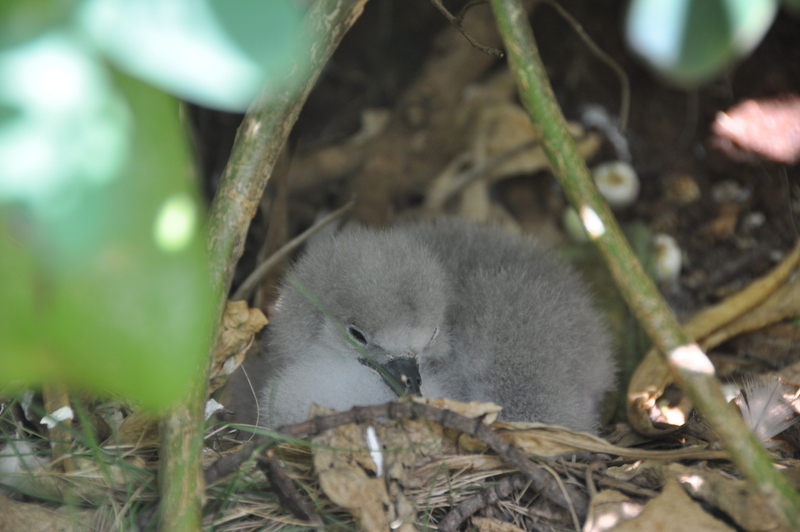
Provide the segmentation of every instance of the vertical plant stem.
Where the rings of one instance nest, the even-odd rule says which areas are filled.
[[[232,153],[209,213],[207,244],[213,287],[218,296],[218,318],[222,315],[236,265],[244,249],[245,237],[278,156],[310,92],[323,68],[345,34],[360,15],[367,0],[317,0],[306,15],[306,29],[311,35],[313,44],[304,52],[308,56],[298,59],[298,63],[309,63],[310,68],[295,68],[287,78],[286,86],[299,88],[274,89],[254,103],[239,128]],[[162,442],[159,478],[161,494],[160,532],[200,530],[204,488],[200,458],[203,444],[203,415],[211,354],[197,370],[197,378],[189,395],[183,403],[173,408],[163,419],[160,426]]]
[[[723,441],[738,467],[793,529],[800,530],[800,500],[786,478],[774,468],[767,454],[742,419],[724,399],[712,365],[700,348],[689,339],[632,252],[608,207],[596,189],[586,166],[566,128],[566,123],[554,95],[539,55],[528,19],[520,0],[492,0],[492,4],[522,101],[527,108],[532,120],[542,128],[543,144],[554,172],[609,267],[623,296],[656,346],[666,357],[678,381]]]

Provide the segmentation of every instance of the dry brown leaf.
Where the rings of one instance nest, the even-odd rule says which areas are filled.
[[[155,417],[140,410],[137,410],[123,420],[120,424],[115,435],[107,439],[102,446],[125,446],[148,447],[156,447],[159,443],[159,436],[158,421]]]
[[[509,422],[497,421],[492,426],[502,438],[520,448],[527,454],[531,456],[550,457],[585,452],[600,453],[638,459],[722,459],[728,457],[725,451],[714,451],[690,447],[677,450],[665,451],[628,448],[616,446],[601,438],[591,434],[575,431],[564,427],[532,423]]]
[[[313,463],[318,475],[322,489],[333,502],[351,512],[356,518],[362,530],[393,530],[415,530],[411,524],[416,521],[416,508],[405,496],[402,488],[408,484],[409,471],[440,456],[443,431],[438,425],[421,420],[397,420],[382,424],[347,424],[325,432],[312,440]],[[368,425],[374,428],[381,450],[382,474],[378,476],[378,466],[368,450],[366,435]],[[330,411],[313,406],[312,416]]]
[[[663,399],[666,390],[675,383],[667,362],[655,349],[651,349],[637,368],[630,381],[627,397],[629,422],[636,431],[649,436],[660,436],[677,430],[687,420],[692,408],[692,404],[685,395],[675,404],[666,404]],[[800,261],[800,241],[792,251],[782,262],[765,276],[754,281],[746,288],[692,317],[684,326],[684,331],[692,338],[701,342],[713,333],[761,305],[785,283]],[[654,419],[663,424],[657,427],[654,423]]]
[[[227,301],[220,330],[214,350],[213,359],[210,376],[210,393],[222,386],[233,372],[240,365],[253,341],[254,335],[269,322],[259,309],[247,307],[247,301]]]
[[[490,208],[494,204],[489,200],[488,185],[503,179],[519,175],[531,175],[550,168],[550,163],[540,143],[540,129],[533,125],[527,112],[515,100],[515,85],[510,71],[504,70],[480,86],[472,87],[463,107],[464,111],[457,117],[455,129],[466,132],[463,151],[428,184],[425,202],[426,209],[439,212],[450,198],[462,192],[456,212],[470,219],[498,221],[505,224],[508,220],[501,211]],[[586,159],[591,158],[600,148],[603,139],[598,133],[586,131],[580,123],[570,122],[567,127],[576,141],[579,152]],[[509,153],[524,146],[529,147],[508,157]],[[485,169],[470,178],[465,177],[480,168]]]
[[[386,487],[385,479],[373,477],[377,466],[364,464],[367,460],[371,461],[369,453],[363,451],[367,449],[363,426],[350,424],[339,427],[314,438],[312,444],[313,461],[322,489],[333,502],[351,512],[357,519],[362,530],[388,531],[390,520],[386,509],[392,506]],[[366,472],[371,471],[371,475]]]
[[[714,518],[704,511],[702,507],[688,496],[677,480],[669,479],[666,484],[661,494],[647,503],[642,512],[637,516],[624,522],[613,528],[614,532],[653,532],[676,531],[733,532],[733,530],[723,522]]]
[[[513,102],[502,102],[493,106],[481,108],[476,119],[476,131],[473,142],[472,151],[475,163],[479,165],[510,150],[527,142],[534,143],[531,147],[490,171],[485,178],[490,183],[512,176],[524,174],[533,174],[551,167],[543,147],[538,141],[541,137],[540,128],[533,125],[527,112],[521,105]],[[578,122],[568,122],[569,133],[577,143],[578,149],[584,159],[589,159],[598,151],[602,141],[597,133],[587,131]]]
[[[643,509],[643,504],[634,501],[628,496],[618,491],[609,489],[600,492],[591,499],[589,511],[586,521],[584,525],[583,532],[604,532],[611,529],[621,522],[633,518],[640,514]]]
[[[800,315],[800,276],[796,276],[792,280],[779,288],[764,302],[746,314],[738,318],[710,335],[701,342],[701,346],[706,350],[721,344],[734,336],[759,329],[788,318]]]
[[[800,258],[800,241],[790,253],[774,268],[764,276],[754,281],[744,289],[692,317],[684,327],[686,333],[697,340],[701,340],[720,328],[759,305],[764,301],[782,285],[797,268]]]
[[[675,463],[670,465],[665,469],[666,474],[680,482],[684,488],[693,498],[702,500],[730,516],[740,527],[749,532],[788,532],[788,528],[784,527],[776,517],[764,497],[746,481],[726,477],[717,471],[702,470]]]
[[[455,412],[466,417],[473,418],[483,417],[484,424],[491,425],[496,419],[502,407],[494,403],[488,402],[485,403],[476,401],[466,402],[461,402],[446,398],[438,398],[434,399],[425,397],[413,396],[414,403],[425,404],[430,406]]]

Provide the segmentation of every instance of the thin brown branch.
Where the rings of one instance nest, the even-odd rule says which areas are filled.
[[[304,103],[325,65],[342,38],[362,12],[366,0],[317,0],[307,14],[304,28],[313,44],[302,52],[306,56],[297,58],[298,64],[308,64],[308,68],[292,68],[283,89],[273,88],[254,103],[240,126],[230,159],[209,212],[207,244],[212,286],[218,296],[217,317],[221,318],[236,265],[243,251],[246,234],[272,170]],[[209,354],[208,361],[198,367],[193,386],[184,403],[175,406],[161,422],[162,452],[160,459],[159,486],[162,495],[159,531],[199,530],[204,487],[200,459],[203,440],[203,408],[206,400],[209,369],[213,355]]]
[[[451,509],[445,517],[438,523],[438,530],[445,532],[455,532],[463,522],[475,513],[480,510],[498,502],[506,497],[515,490],[523,489],[527,483],[525,477],[517,475],[503,477],[496,485],[481,490],[475,495],[465,500],[455,507]]]
[[[321,526],[324,522],[302,495],[276,455],[276,448],[265,451],[257,460],[258,466],[266,475],[270,482],[270,485],[275,492],[284,508],[288,509],[299,519]]]
[[[453,15],[442,3],[442,0],[431,0],[434,5],[445,17],[451,24],[455,28],[469,41],[472,46],[486,54],[498,58],[502,58],[504,55],[502,51],[498,49],[482,45],[468,32],[462,27],[463,14],[466,9],[457,17]]]

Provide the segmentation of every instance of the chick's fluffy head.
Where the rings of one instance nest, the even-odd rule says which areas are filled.
[[[401,348],[408,331],[419,331],[419,335],[427,335],[426,341],[444,327],[448,288],[445,272],[438,261],[425,245],[397,230],[374,230],[363,228],[347,229],[335,237],[314,243],[297,263],[290,274],[311,294],[319,301],[323,309],[344,326],[355,325],[373,341],[391,351]],[[307,311],[322,314],[302,293],[287,294],[294,305],[302,305]]]

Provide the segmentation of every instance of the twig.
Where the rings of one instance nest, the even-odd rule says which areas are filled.
[[[258,466],[266,475],[270,482],[270,485],[277,495],[282,505],[300,519],[319,525],[323,524],[320,517],[302,496],[291,478],[276,455],[276,451],[274,448],[265,452],[257,461]]]
[[[486,54],[498,58],[502,58],[504,54],[501,50],[494,48],[485,46],[476,41],[463,27],[461,23],[463,19],[463,15],[461,14],[457,17],[453,16],[447,8],[442,4],[442,0],[431,0],[434,5],[461,34],[469,41],[472,46]],[[461,12],[465,14],[466,8]]]
[[[680,384],[698,407],[723,441],[738,467],[793,529],[800,529],[800,501],[797,494],[781,473],[774,468],[767,454],[732,406],[727,404],[715,377],[713,365],[699,347],[689,339],[632,252],[608,207],[602,199],[592,181],[588,170],[566,128],[566,122],[557,103],[540,58],[528,20],[520,0],[492,0],[492,4],[518,86],[521,98],[533,121],[542,128],[543,144],[554,171],[571,203],[581,215],[590,237],[601,252],[623,296],[654,343],[666,357]]]
[[[252,292],[265,276],[280,262],[296,249],[320,230],[334,220],[352,208],[354,204],[354,200],[352,200],[345,205],[327,215],[305,231],[284,245],[274,253],[266,260],[257,266],[255,270],[251,273],[239,287],[230,299],[233,301],[246,299],[250,296]]]
[[[306,15],[305,26],[313,44],[303,51],[306,56],[297,60],[309,64],[309,68],[291,68],[284,90],[274,89],[254,103],[240,126],[231,155],[209,213],[207,244],[212,286],[218,296],[217,309],[218,322],[222,314],[236,264],[242,253],[246,234],[274,165],[307,97],[328,60],[344,35],[361,13],[366,0],[317,0]],[[184,402],[174,407],[161,422],[162,445],[161,449],[159,483],[161,494],[160,531],[199,530],[203,491],[201,456],[203,440],[203,407],[206,399],[209,368],[212,358],[210,353],[207,362],[198,366],[193,386]],[[211,339],[210,347],[216,343]]]
[[[509,495],[512,491],[523,489],[527,483],[527,479],[520,475],[505,476],[495,485],[481,490],[475,495],[463,501],[458,505],[450,510],[442,520],[438,523],[438,530],[445,532],[455,532],[464,521],[478,511],[484,508],[496,503]]]

